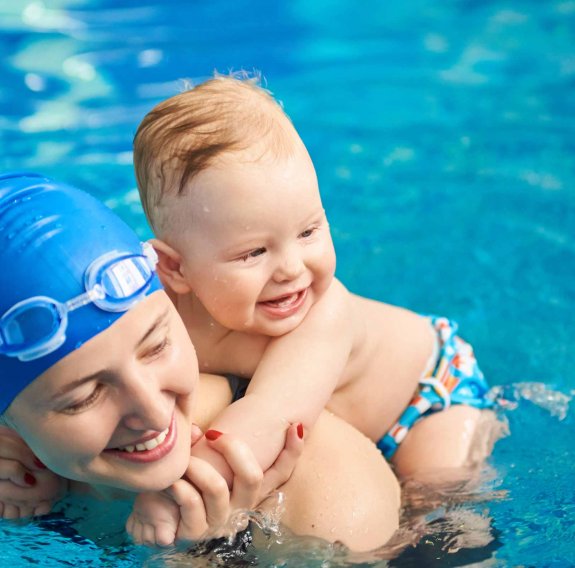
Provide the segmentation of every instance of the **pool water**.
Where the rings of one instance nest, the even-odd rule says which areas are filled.
[[[421,535],[406,550],[365,560],[381,566],[575,566],[574,417],[568,401],[575,392],[574,360],[575,248],[575,0],[484,0],[341,1],[231,2],[72,0],[4,0],[0,5],[0,169],[37,170],[86,189],[112,207],[145,237],[150,235],[139,204],[131,163],[131,140],[140,120],[153,105],[183,88],[181,79],[201,79],[218,70],[259,69],[292,118],[315,162],[338,253],[338,276],[355,292],[422,312],[445,314],[459,321],[465,337],[472,341],[487,378],[517,400],[516,409],[506,413],[512,434],[497,444],[481,486],[462,496],[447,496],[431,510],[424,508]],[[129,504],[102,505],[71,500],[47,518],[31,523],[0,523],[0,565],[156,566],[205,565],[211,562],[173,551],[159,552],[132,546],[121,531]],[[334,566],[353,561],[345,553],[309,539],[284,538],[283,545],[272,535],[268,549],[237,564],[267,566]]]

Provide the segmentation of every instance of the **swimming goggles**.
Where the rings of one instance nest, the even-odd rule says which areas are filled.
[[[17,303],[0,317],[0,354],[17,358],[22,361],[30,361],[44,356],[56,350],[65,342],[69,313],[91,303],[108,312],[125,312],[144,297],[154,278],[157,256],[152,246],[148,243],[142,243],[142,254],[126,253],[113,251],[101,256],[91,263],[85,272],[84,279],[85,292],[63,303],[45,296],[36,296]]]

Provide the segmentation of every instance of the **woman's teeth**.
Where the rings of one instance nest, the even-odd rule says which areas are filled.
[[[167,436],[169,428],[160,433],[157,437],[136,445],[128,445],[124,447],[118,448],[120,451],[124,451],[130,453],[137,451],[148,451],[153,449],[162,444]]]

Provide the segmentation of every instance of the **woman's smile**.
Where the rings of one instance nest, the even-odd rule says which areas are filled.
[[[145,463],[153,462],[161,459],[171,452],[175,445],[177,440],[177,430],[175,417],[174,413],[169,427],[153,437],[149,437],[136,443],[116,448],[105,450],[106,453],[112,454],[118,458],[134,462]]]

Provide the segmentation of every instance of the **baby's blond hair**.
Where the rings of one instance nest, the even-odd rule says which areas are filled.
[[[149,222],[157,235],[162,232],[162,216],[159,211],[162,198],[168,194],[182,195],[188,183],[198,174],[212,165],[222,154],[245,150],[262,141],[266,143],[266,151],[278,156],[290,154],[293,144],[293,128],[280,105],[267,90],[260,86],[259,79],[219,75],[160,103],[146,115],[139,126],[134,139],[134,164],[137,183],[143,207]]]

